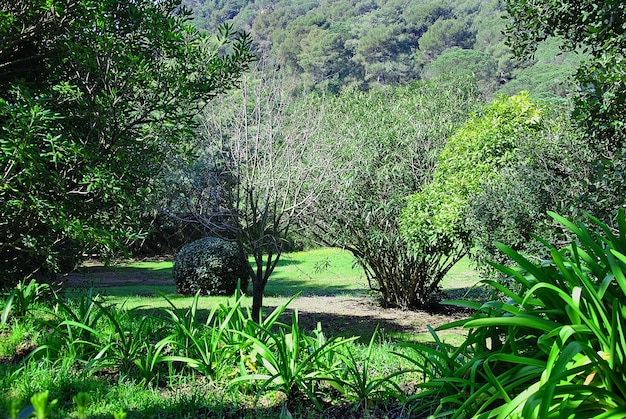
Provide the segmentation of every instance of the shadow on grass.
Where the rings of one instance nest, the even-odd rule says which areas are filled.
[[[92,288],[101,294],[118,297],[149,296],[158,296],[160,292],[169,296],[176,293],[176,287],[173,278],[161,279],[129,274],[125,271],[123,276],[118,273],[114,276],[100,277],[96,274],[92,276],[71,276],[65,284],[66,293],[77,294]],[[298,293],[304,296],[329,296],[364,293],[368,289],[344,281],[322,280],[271,278],[266,286],[265,297],[290,297]],[[180,296],[180,298],[186,298],[191,296]],[[248,290],[251,295],[251,285]],[[175,294],[172,298],[179,298]]]
[[[311,313],[298,310],[298,321],[300,329],[310,334],[320,323],[324,334],[328,337],[340,336],[345,337],[359,336],[359,341],[364,344],[368,343],[378,325],[382,336],[407,333],[406,326],[399,322],[389,318],[380,317],[375,314],[354,316],[350,314],[326,313]],[[138,317],[145,316],[164,319],[170,316],[164,310],[148,308],[138,308],[133,311]],[[290,327],[293,313],[295,309],[288,307],[279,318],[279,322]],[[207,309],[198,309],[196,313],[198,323],[204,324],[211,311]],[[267,305],[263,310],[266,318],[276,307]],[[419,322],[418,328],[427,331],[427,322]]]
[[[367,292],[367,289],[362,287],[356,287],[352,284],[347,284],[341,281],[325,280],[310,280],[306,279],[298,280],[278,278],[274,279],[270,279],[266,287],[265,292],[265,297],[290,297],[298,293],[303,296],[332,296]]]
[[[108,419],[120,411],[126,412],[129,419],[150,418],[274,418],[281,416],[282,402],[274,398],[258,403],[254,394],[240,395],[225,393],[223,389],[209,384],[200,376],[196,382],[172,387],[145,387],[135,383],[128,377],[120,378],[118,372],[109,376],[97,373],[89,376],[61,374],[61,378],[56,380],[45,388],[49,393],[49,400],[57,400],[58,404],[54,411],[54,417],[69,417],[78,411],[72,398],[81,392],[89,394],[88,410],[92,410],[87,417],[94,419]],[[336,417],[355,418],[361,416],[343,415],[339,416],[316,412],[313,403],[303,399],[299,404],[291,408],[295,417],[316,417],[323,418]],[[328,406],[329,409],[349,412],[354,406],[348,403],[338,406]],[[19,407],[24,411],[28,410],[28,401],[24,400]],[[8,413],[0,406],[0,416],[7,417]]]

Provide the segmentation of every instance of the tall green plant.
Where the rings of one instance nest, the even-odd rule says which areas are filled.
[[[510,277],[521,290],[514,292],[493,281],[486,281],[509,298],[506,302],[494,301],[483,304],[471,318],[451,325],[461,324],[470,329],[470,338],[461,346],[477,353],[452,372],[451,380],[459,380],[471,373],[472,381],[439,395],[455,417],[475,416],[483,418],[536,417],[623,417],[626,411],[626,219],[621,210],[617,217],[618,230],[614,230],[591,216],[587,224],[574,223],[553,213],[549,214],[575,237],[569,245],[559,248],[547,244],[552,258],[541,263],[537,263],[506,246],[499,244],[499,248],[517,263],[517,268],[494,264],[496,268]]]
[[[172,308],[165,311],[171,315],[168,321],[175,329],[160,345],[171,344],[174,350],[178,355],[163,357],[155,362],[172,361],[181,362],[213,380],[218,380],[228,373],[236,372],[238,364],[248,359],[249,348],[253,345],[252,338],[261,343],[266,343],[274,334],[270,331],[277,323],[279,317],[291,301],[278,307],[264,319],[257,323],[251,310],[244,311],[241,306],[243,295],[238,287],[235,295],[236,299],[234,304],[221,304],[211,309],[205,322],[199,322],[197,310],[199,299],[199,292],[194,298],[190,307],[186,310],[177,308],[168,298],[164,296]],[[155,349],[155,355],[163,349],[158,345]]]
[[[366,412],[370,403],[377,399],[385,401],[398,398],[403,392],[399,385],[393,381],[394,378],[409,371],[405,370],[401,370],[390,375],[381,376],[377,377],[372,375],[371,367],[373,362],[374,348],[377,342],[379,335],[377,326],[364,353],[359,356],[352,345],[342,345],[337,349],[337,354],[342,361],[341,368],[338,369],[335,379],[331,381],[332,385],[347,395],[356,399],[356,405],[353,410],[357,410],[362,407]]]
[[[418,252],[430,252],[432,248],[438,249],[456,262],[467,252],[471,244],[470,230],[466,224],[470,198],[479,193],[484,182],[494,177],[498,169],[518,164],[517,148],[519,143],[533,137],[546,124],[542,109],[532,102],[526,92],[510,97],[498,97],[480,112],[470,117],[467,122],[450,137],[438,156],[438,163],[431,180],[407,198],[406,206],[400,215],[400,231],[408,242],[409,246]]]
[[[15,287],[9,292],[4,302],[4,307],[0,316],[0,325],[6,325],[11,316],[22,317],[26,316],[29,311],[33,309],[35,304],[41,301],[46,295],[51,293],[51,289],[49,285],[44,283],[40,284],[34,278],[29,281],[23,280],[17,283]]]
[[[258,330],[252,335],[240,332],[245,338],[251,342],[251,349],[256,355],[259,371],[251,373],[246,373],[242,370],[243,375],[231,381],[231,385],[236,385],[243,382],[262,381],[259,394],[269,389],[281,391],[290,399],[299,392],[306,395],[319,409],[320,406],[315,393],[316,384],[325,381],[333,381],[332,373],[339,368],[339,357],[327,357],[332,352],[344,345],[357,339],[359,337],[347,338],[335,338],[327,340],[318,334],[318,339],[312,338],[306,335],[299,326],[297,311],[293,311],[291,325],[287,327],[281,327],[277,332],[273,332],[262,325],[252,323],[253,328]],[[269,342],[264,342],[257,338],[258,334],[270,336]]]

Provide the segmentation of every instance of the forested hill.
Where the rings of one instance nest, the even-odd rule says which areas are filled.
[[[570,90],[562,84],[581,60],[573,54],[561,55],[556,41],[540,47],[534,61],[522,63],[512,58],[502,33],[506,22],[504,2],[496,0],[291,0],[182,0],[194,13],[194,21],[198,27],[213,33],[221,23],[230,22],[238,29],[250,31],[259,52],[271,52],[283,69],[300,75],[310,88],[329,91],[337,91],[346,86],[356,86],[362,89],[371,88],[379,84],[394,85],[445,74],[472,74],[477,77],[484,92],[489,95],[495,92],[510,93],[528,90],[536,96],[563,96]]]

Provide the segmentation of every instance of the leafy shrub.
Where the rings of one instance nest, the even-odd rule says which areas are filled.
[[[24,317],[33,307],[37,303],[43,300],[46,296],[50,294],[51,289],[48,284],[40,284],[32,278],[27,284],[25,280],[19,282],[8,294],[6,300],[2,303],[4,304],[0,318],[0,325],[5,325],[11,315],[19,317]]]
[[[232,295],[237,287],[238,280],[241,280],[241,289],[246,290],[249,279],[249,265],[242,252],[236,243],[217,238],[204,238],[191,243],[183,247],[177,254],[174,262],[173,273],[178,293],[185,295],[192,295],[199,291],[202,295]]]
[[[547,261],[535,263],[508,247],[501,245],[497,246],[518,264],[517,269],[495,264],[497,269],[508,275],[521,289],[514,293],[493,280],[487,282],[508,296],[508,302],[492,301],[482,305],[458,302],[466,306],[472,306],[478,311],[470,318],[449,326],[462,324],[471,329],[467,340],[454,355],[454,369],[443,369],[445,375],[423,369],[430,379],[423,387],[435,391],[423,393],[437,399],[439,416],[466,417],[623,417],[626,413],[626,273],[626,218],[622,210],[618,216],[618,231],[611,230],[606,224],[592,218],[588,226],[582,223],[575,224],[555,214],[549,214],[563,225],[575,238],[569,245],[558,248],[548,245],[551,257]],[[442,365],[441,358],[431,357],[433,365]],[[424,406],[422,399],[417,405]]]
[[[455,243],[466,242],[468,231],[465,221],[469,198],[479,193],[484,182],[491,178],[498,169],[516,164],[518,143],[536,134],[545,124],[541,109],[531,102],[526,92],[512,97],[499,97],[479,114],[472,116],[461,129],[456,131],[438,156],[438,165],[433,175],[433,179],[418,192],[408,197],[406,207],[400,214],[401,232],[416,251],[429,246],[433,243],[445,243],[448,249],[444,250],[449,256],[454,252],[465,252],[464,248],[457,250]]]
[[[510,259],[493,245],[494,241],[504,243],[518,252],[544,258],[549,257],[549,250],[533,236],[539,236],[553,244],[563,240],[563,228],[546,214],[550,210],[573,216],[580,213],[580,197],[586,189],[584,181],[589,174],[588,169],[591,156],[582,138],[571,128],[571,119],[565,116],[561,109],[547,110],[544,119],[549,121],[538,131],[524,137],[516,146],[516,159],[514,164],[502,167],[482,182],[479,192],[469,196],[465,224],[471,233],[472,245],[471,256],[482,268],[493,274],[493,269],[486,262],[510,263]]]
[[[363,269],[370,288],[377,292],[383,305],[407,308],[423,308],[440,301],[439,284],[449,269],[464,253],[456,251],[458,246],[437,237],[418,249],[411,249],[401,234],[398,218],[406,203],[406,196],[420,190],[431,177],[436,164],[436,157],[456,128],[460,128],[470,112],[482,105],[474,82],[467,78],[450,78],[422,82],[401,88],[366,93],[347,90],[338,97],[324,104],[324,123],[321,134],[324,138],[339,139],[332,160],[334,176],[315,206],[308,215],[306,233],[328,245],[349,250]],[[320,148],[320,162],[330,156]]]

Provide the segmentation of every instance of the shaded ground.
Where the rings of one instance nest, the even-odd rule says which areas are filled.
[[[325,332],[332,334],[352,333],[357,330],[361,336],[368,337],[378,324],[383,333],[399,333],[416,334],[428,332],[428,326],[435,327],[466,316],[467,312],[452,307],[440,306],[431,311],[413,311],[381,307],[373,296],[365,294],[330,296],[316,295],[300,296],[289,304],[289,308],[284,315],[285,319],[290,318],[293,310],[298,310],[300,324],[304,329],[313,330],[320,321]],[[76,273],[69,276],[64,285],[68,287],[85,287],[94,286],[98,288],[132,286],[146,287],[174,285],[172,278],[155,276],[154,273],[137,271],[130,276],[127,272],[103,271],[94,276]],[[275,306],[265,305],[264,310],[270,312]]]

